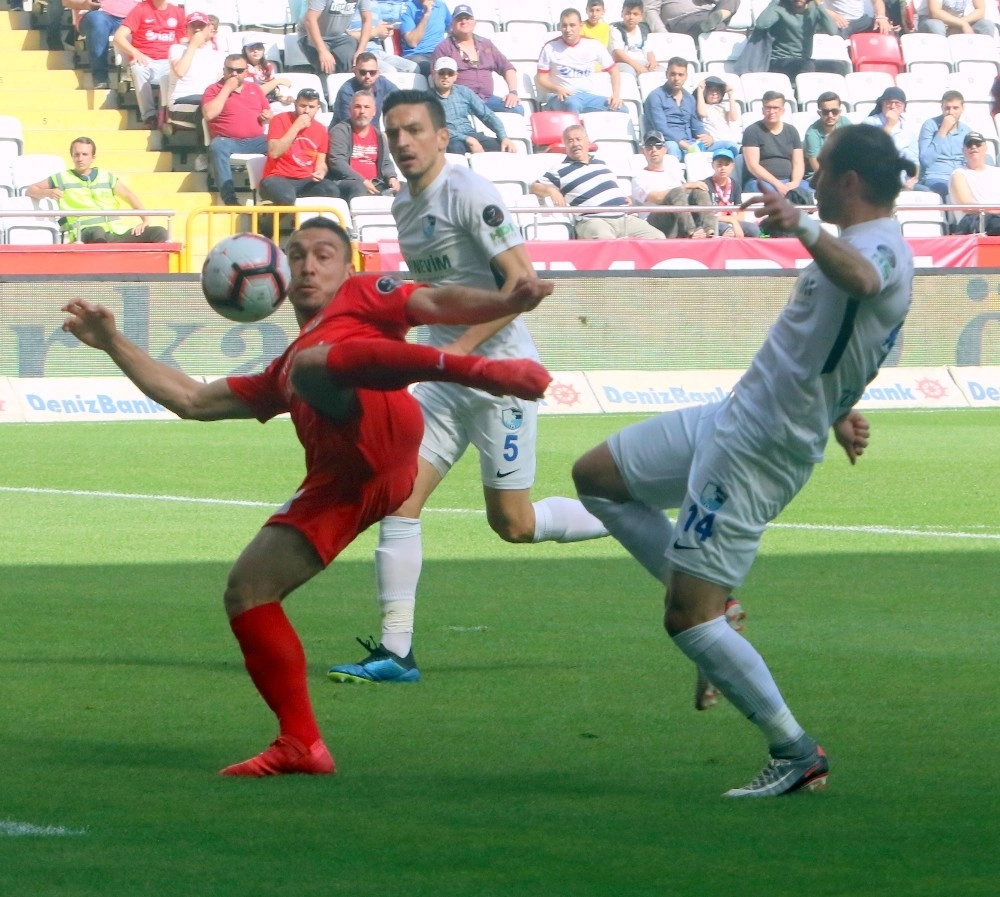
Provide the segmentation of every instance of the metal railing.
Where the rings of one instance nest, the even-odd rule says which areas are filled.
[[[7,245],[21,245],[19,244],[6,244],[6,228],[3,223],[9,219],[20,219],[52,221],[60,238],[54,245],[63,245],[81,242],[76,240],[66,240],[72,231],[63,226],[62,219],[81,218],[100,220],[106,223],[123,218],[166,218],[167,237],[170,241],[172,220],[178,214],[175,210],[153,209],[129,210],[103,215],[86,211],[77,210],[73,213],[66,210],[24,209],[5,208],[0,200],[0,243]]]

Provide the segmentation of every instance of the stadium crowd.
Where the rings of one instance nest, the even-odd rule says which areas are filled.
[[[997,0],[972,0],[960,9],[941,0],[770,0],[728,0],[697,4],[689,0],[626,0],[611,13],[600,0],[589,0],[585,9],[510,2],[447,5],[439,0],[361,0],[332,7],[320,0],[296,0],[289,7],[238,0],[190,0],[185,8],[164,0],[47,0],[36,0],[35,17],[51,47],[76,46],[75,58],[96,91],[116,88],[121,105],[136,108],[136,126],[159,130],[178,167],[208,172],[208,186],[223,205],[292,200],[299,195],[341,200],[348,204],[389,202],[399,186],[380,133],[382,101],[401,87],[435,91],[448,112],[449,153],[503,186],[510,205],[555,204],[554,197],[539,189],[569,126],[585,128],[587,167],[618,187],[627,205],[652,195],[689,208],[680,225],[657,212],[650,237],[754,236],[737,210],[704,218],[695,206],[739,205],[731,198],[773,188],[802,206],[812,204],[811,180],[823,141],[840,126],[865,121],[882,127],[919,172],[905,184],[899,205],[967,204],[993,190],[969,191],[968,163],[967,135],[979,135],[984,152],[973,156],[976,167],[994,168],[1000,144],[994,116],[1000,109]],[[985,230],[996,218],[959,210],[931,210],[907,228],[914,235],[968,231],[977,219]],[[655,172],[656,191],[632,188]],[[296,124],[301,103],[310,105],[311,117]],[[649,156],[661,141],[667,158]],[[11,182],[6,193],[27,192]]]

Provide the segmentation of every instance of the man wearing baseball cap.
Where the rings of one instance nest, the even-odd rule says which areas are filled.
[[[472,7],[461,4],[454,7],[449,34],[434,48],[431,58],[432,67],[440,58],[447,57],[454,59],[458,66],[456,83],[471,90],[494,112],[509,112],[523,114],[523,108],[520,104],[517,86],[517,72],[514,66],[500,50],[489,40],[473,33],[476,23]],[[494,72],[500,75],[508,86],[505,96],[494,95]]]
[[[894,145],[903,157],[909,160],[919,167],[919,153],[916,133],[910,127],[905,114],[906,96],[902,89],[894,86],[886,88],[878,99],[872,112],[863,122],[883,129],[893,140]],[[906,178],[905,174],[900,175],[905,178],[904,185],[906,189],[914,189],[917,183],[917,176]]]
[[[983,133],[971,131],[963,139],[964,165],[955,169],[951,174],[947,201],[957,205],[990,204],[1000,208],[1000,168],[987,163],[988,145]],[[955,229],[957,233],[964,234],[984,233],[991,236],[1000,235],[1000,214],[989,212],[970,211],[962,216]]]
[[[441,103],[444,109],[450,139],[446,151],[459,154],[489,151],[515,152],[515,145],[507,137],[503,124],[497,117],[473,91],[456,83],[458,64],[454,58],[441,56],[435,61],[431,81],[431,92]],[[484,125],[495,133],[496,137],[489,137],[475,130],[470,121],[470,116],[480,120]]]

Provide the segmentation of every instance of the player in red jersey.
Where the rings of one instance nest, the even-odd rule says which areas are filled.
[[[285,352],[258,375],[228,377],[205,384],[153,358],[119,332],[109,309],[79,298],[66,304],[64,328],[87,345],[103,351],[147,395],[183,418],[205,420],[255,417],[263,422],[288,410],[306,454],[306,477],[295,495],[269,519],[232,566],[225,591],[224,605],[253,683],[279,721],[279,737],[260,755],[221,770],[223,775],[256,777],[289,773],[330,774],[335,764],[321,737],[309,697],[304,650],[282,607],[283,598],[325,568],[359,533],[401,504],[413,487],[423,414],[404,386],[418,379],[442,379],[500,393],[539,399],[551,379],[538,362],[518,359],[503,361],[456,355],[405,342],[405,330],[420,323],[481,323],[534,308],[552,289],[551,283],[525,276],[509,294],[457,286],[431,287],[377,275],[353,275],[350,239],[340,226],[324,219],[311,219],[291,236],[288,252],[292,275],[289,297],[302,331]]]

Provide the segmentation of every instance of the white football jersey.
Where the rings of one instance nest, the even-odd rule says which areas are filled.
[[[841,236],[870,261],[881,276],[882,286],[876,296],[855,298],[829,281],[814,262],[801,272],[792,295],[718,418],[718,431],[737,442],[746,435],[789,451],[797,457],[818,462],[822,458],[830,426],[856,404],[894,345],[910,305],[913,273],[912,252],[901,236],[899,224],[894,219],[878,219],[845,229]]]
[[[404,183],[391,208],[397,226],[401,251],[413,279],[435,285],[458,284],[492,290],[501,287],[500,275],[490,263],[501,252],[524,243],[519,228],[492,183],[465,167],[447,164],[439,176],[417,197],[412,196]],[[524,357],[538,359],[537,351],[525,323],[517,317],[475,351],[480,354],[497,358]],[[432,345],[439,346],[454,342],[467,327],[458,325],[433,325],[428,328]]]

